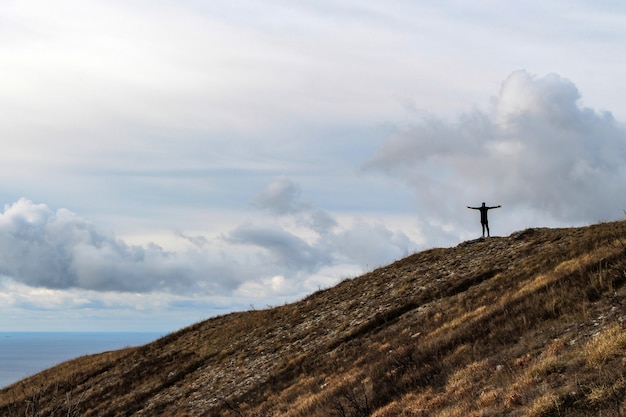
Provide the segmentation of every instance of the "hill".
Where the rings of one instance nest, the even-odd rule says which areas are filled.
[[[288,305],[225,315],[192,325],[145,346],[77,358],[36,375],[0,391],[0,414],[4,416],[339,416],[557,416],[620,416],[626,414],[626,222],[611,222],[579,228],[525,230],[511,235],[465,242],[453,248],[433,249],[418,253]]]

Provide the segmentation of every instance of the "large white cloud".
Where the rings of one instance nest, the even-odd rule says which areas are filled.
[[[475,111],[464,115],[453,122],[436,118],[427,118],[399,128],[396,134],[385,142],[365,166],[371,169],[382,170],[414,187],[424,217],[452,223],[462,230],[464,218],[457,214],[467,205],[476,205],[485,200],[490,204],[501,204],[506,206],[497,216],[506,216],[512,227],[523,227],[530,216],[534,222],[576,224],[620,217],[626,204],[623,191],[626,187],[626,130],[608,111],[597,111],[580,105],[581,96],[574,83],[554,73],[540,77],[521,70],[512,73],[502,84],[498,95],[494,98],[492,112]]]

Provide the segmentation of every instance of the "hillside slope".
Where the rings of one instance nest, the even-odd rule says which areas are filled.
[[[4,416],[296,416],[471,416],[626,415],[626,264],[626,222],[611,222],[580,228],[556,229],[530,229],[508,236],[465,242],[453,248],[426,250],[288,305],[220,316],[183,329],[146,346],[82,357],[62,364],[0,391],[0,414]]]

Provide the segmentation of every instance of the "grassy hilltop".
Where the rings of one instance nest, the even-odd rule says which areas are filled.
[[[424,251],[314,294],[298,302],[269,309],[230,314],[203,321],[144,346],[82,357],[59,365],[0,391],[0,416],[277,416],[304,417],[327,416],[349,417],[368,416],[626,416],[626,222],[613,222],[578,228],[556,229],[530,229],[502,237],[466,242],[455,247]]]

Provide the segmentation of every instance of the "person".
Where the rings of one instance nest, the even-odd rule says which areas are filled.
[[[481,214],[482,235],[483,239],[485,236],[485,228],[487,231],[487,236],[489,237],[490,235],[488,223],[488,215],[487,217],[488,210],[498,208],[502,207],[501,206],[501,205],[490,207],[486,206],[485,202],[483,202],[481,207],[473,207],[467,206],[468,210],[469,209],[479,210]]]

